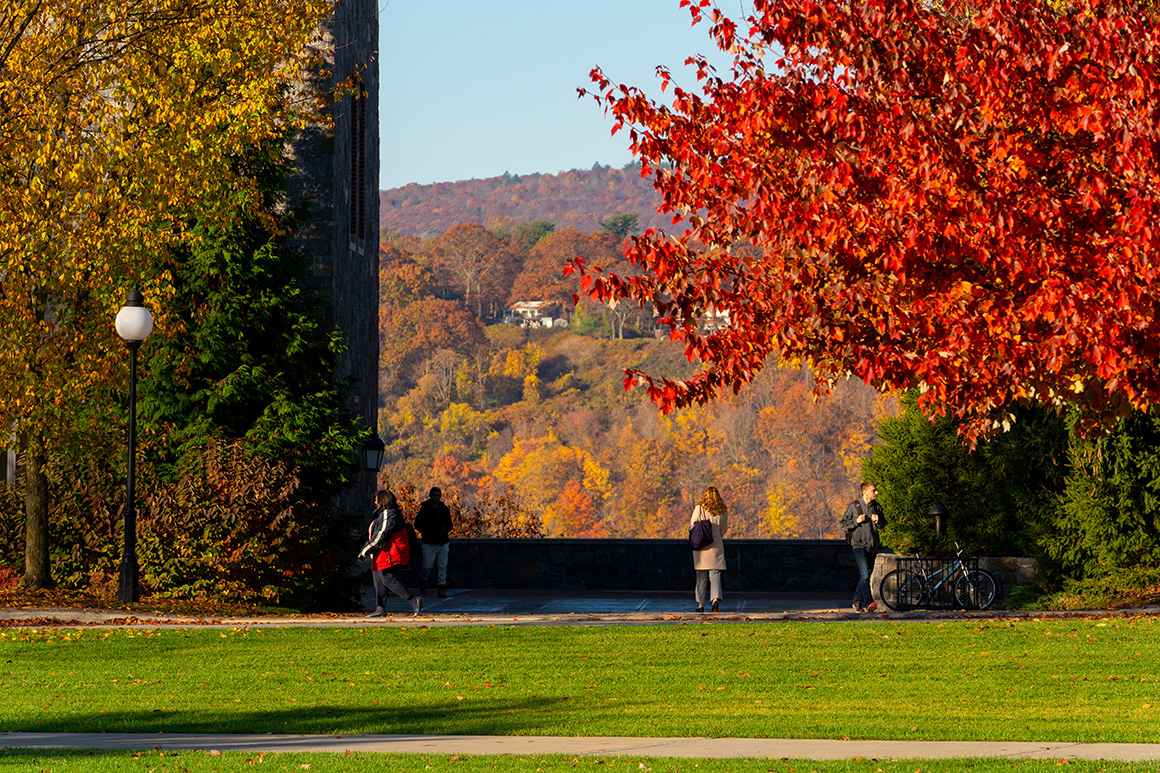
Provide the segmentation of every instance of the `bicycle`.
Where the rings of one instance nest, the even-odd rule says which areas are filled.
[[[969,610],[986,610],[994,603],[997,593],[997,584],[993,576],[984,570],[968,567],[963,560],[963,549],[956,540],[957,551],[955,560],[944,563],[925,557],[917,557],[918,572],[907,569],[895,569],[884,576],[879,587],[881,598],[888,608],[895,611],[903,611],[920,607],[945,606],[945,600],[951,600],[959,607]]]

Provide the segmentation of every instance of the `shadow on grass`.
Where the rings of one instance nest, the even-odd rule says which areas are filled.
[[[326,705],[259,711],[234,710],[227,714],[212,710],[164,710],[76,712],[47,719],[5,719],[0,726],[0,731],[49,732],[66,732],[238,734],[246,733],[303,734],[438,734],[495,735],[534,734],[558,725],[557,713],[570,701],[566,698],[531,698],[519,700],[460,701],[422,704],[412,707],[389,705],[359,707]]]

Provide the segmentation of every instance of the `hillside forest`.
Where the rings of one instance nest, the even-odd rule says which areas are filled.
[[[580,255],[594,265],[623,267],[622,246],[626,233],[639,227],[633,215],[602,218],[602,229],[593,233],[540,220],[492,230],[474,223],[458,224],[430,240],[384,232],[380,257],[381,398],[379,428],[389,448],[383,480],[412,497],[437,484],[463,512],[504,511],[505,529],[483,530],[482,534],[569,537],[683,537],[692,507],[706,486],[716,485],[730,508],[730,537],[819,538],[838,536],[837,519],[854,495],[880,419],[898,413],[898,401],[855,380],[837,383],[831,396],[814,401],[812,374],[786,364],[769,366],[739,395],[664,416],[642,390],[625,390],[623,369],[630,366],[668,375],[693,373],[682,347],[654,329],[649,309],[572,304],[578,281],[564,274],[565,261]],[[548,301],[567,328],[513,325],[508,309],[520,301]]]
[[[671,224],[671,218],[657,212],[661,200],[650,177],[641,178],[639,163],[628,163],[621,169],[596,164],[589,170],[574,169],[553,174],[503,175],[498,177],[421,185],[414,183],[380,192],[380,230],[427,239],[440,235],[456,225],[472,222],[497,229],[515,223],[541,220],[553,222],[559,230],[570,226],[586,232],[599,230],[599,220],[624,212],[638,213],[641,228],[665,227]]]

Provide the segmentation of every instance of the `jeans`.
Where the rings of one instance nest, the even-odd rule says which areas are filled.
[[[853,602],[861,607],[866,607],[873,602],[873,598],[870,583],[870,578],[876,558],[876,551],[853,547],[853,554],[859,573],[859,580],[854,592]]]
[[[422,554],[423,564],[420,578],[425,583],[429,578],[432,568],[436,568],[437,586],[443,589],[447,584],[447,566],[449,550],[449,543],[438,545],[422,543]]]
[[[713,569],[709,570],[696,570],[695,597],[699,606],[704,606],[707,601],[719,600],[722,594],[721,587],[721,570]]]

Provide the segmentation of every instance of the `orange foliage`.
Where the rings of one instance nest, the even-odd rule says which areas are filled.
[[[568,310],[573,306],[573,296],[580,288],[578,279],[574,275],[566,276],[564,270],[568,261],[580,256],[591,262],[611,264],[621,257],[621,242],[615,236],[605,233],[586,234],[574,228],[567,228],[546,237],[533,247],[524,262],[522,271],[516,277],[511,289],[509,303],[527,300],[541,300],[560,303]]]
[[[385,397],[380,420],[396,476],[425,490],[434,483],[455,494],[479,534],[546,533],[553,536],[682,537],[694,502],[708,484],[719,487],[730,509],[732,537],[820,537],[836,535],[837,514],[852,497],[879,418],[895,409],[895,402],[856,382],[837,384],[833,396],[815,404],[809,370],[768,368],[738,394],[664,417],[641,393],[623,391],[620,368],[647,362],[666,368],[681,367],[681,345],[657,340],[598,341],[572,332],[527,331],[511,325],[482,326],[460,299],[434,298],[431,273],[423,266],[455,241],[488,243],[507,253],[492,269],[502,276],[504,261],[518,261],[520,250],[529,250],[523,271],[496,298],[549,299],[570,293],[570,281],[556,271],[567,254],[595,263],[622,262],[619,243],[609,234],[585,234],[569,227],[558,233],[506,223],[510,235],[498,237],[472,225],[421,244],[393,237],[384,252],[381,284],[386,302],[381,314]],[[641,312],[629,303],[619,311]]]
[[[461,459],[448,455],[436,457],[432,465],[431,474],[432,484],[445,489],[454,489],[469,496],[476,497],[489,492],[490,486],[488,476],[479,468]]]
[[[438,273],[445,278],[450,288],[462,297],[480,318],[495,318],[510,286],[521,256],[505,248],[499,237],[478,224],[462,224],[454,227],[437,240],[432,251],[433,266]]]
[[[601,538],[611,536],[607,525],[600,517],[592,498],[578,480],[568,480],[560,496],[549,509],[552,520],[560,525],[562,534],[572,537],[587,538]]]

